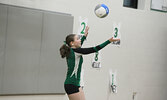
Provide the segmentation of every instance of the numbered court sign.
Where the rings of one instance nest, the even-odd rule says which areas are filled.
[[[88,18],[82,18],[80,15],[79,20],[79,24],[78,35],[80,39],[81,39],[85,32],[85,29],[88,24]]]
[[[92,61],[92,68],[101,68],[101,57],[99,52],[98,52],[94,53],[94,55]]]
[[[159,11],[163,12],[167,12],[167,0],[151,0],[151,10]]]
[[[113,30],[112,37],[115,39],[121,39],[121,32],[120,34],[121,23],[116,24],[118,23],[113,23]],[[112,45],[120,46],[121,40],[119,41],[112,42]]]
[[[117,83],[116,78],[117,74],[117,70],[113,71],[111,68],[109,71],[110,78],[110,82],[109,80],[111,88],[113,93],[117,93]]]

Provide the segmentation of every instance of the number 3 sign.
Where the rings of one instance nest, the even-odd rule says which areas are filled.
[[[120,29],[121,25],[120,23],[118,24],[114,23],[113,26],[113,32],[112,37],[115,39],[121,39]],[[112,44],[116,45],[120,45],[120,41],[115,41],[117,42],[112,42]]]
[[[81,15],[79,18],[79,25],[78,34],[80,38],[84,35],[86,26],[87,26],[88,20],[88,18],[82,19]]]

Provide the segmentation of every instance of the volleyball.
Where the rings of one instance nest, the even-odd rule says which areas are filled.
[[[94,11],[97,17],[102,18],[106,17],[109,13],[109,8],[104,4],[98,4],[95,8],[95,10]]]

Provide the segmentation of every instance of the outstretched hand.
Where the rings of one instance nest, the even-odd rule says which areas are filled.
[[[120,39],[113,39],[113,37],[108,40],[111,42],[120,41]]]
[[[84,36],[87,37],[89,29],[89,26],[86,26]]]

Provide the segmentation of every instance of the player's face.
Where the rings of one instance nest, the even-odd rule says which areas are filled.
[[[77,48],[81,47],[81,41],[78,36],[79,35],[75,35],[74,38],[74,42],[73,40],[72,46],[73,46]]]

